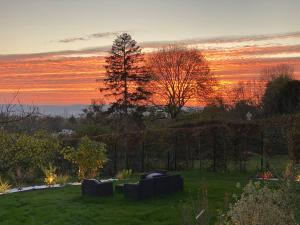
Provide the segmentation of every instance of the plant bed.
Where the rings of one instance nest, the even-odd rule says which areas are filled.
[[[79,182],[70,182],[65,185],[55,184],[50,186],[46,185],[39,185],[23,187],[21,189],[17,188],[8,189],[5,193],[0,193],[0,195],[11,194],[13,193],[24,192],[38,190],[48,189],[55,188],[59,188],[63,187],[67,185],[75,186],[79,186],[82,184]],[[104,179],[100,180],[101,182],[110,181],[117,181],[117,179],[111,178],[109,179]]]

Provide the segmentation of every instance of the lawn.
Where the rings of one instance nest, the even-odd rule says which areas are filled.
[[[227,174],[200,172],[195,170],[182,172],[185,183],[185,192],[179,193],[155,199],[138,202],[125,199],[121,193],[114,193],[114,197],[97,198],[81,197],[80,186],[68,186],[63,188],[46,190],[41,190],[5,195],[0,197],[0,217],[1,225],[18,225],[22,224],[29,225],[87,225],[91,224],[112,225],[138,225],[142,224],[149,225],[173,225],[180,224],[182,216],[182,206],[184,202],[196,196],[202,186],[207,186],[210,212],[209,213],[213,221],[217,213],[217,209],[223,208],[225,192],[230,195],[239,191],[236,187],[237,181],[244,185],[250,176],[249,174]]]

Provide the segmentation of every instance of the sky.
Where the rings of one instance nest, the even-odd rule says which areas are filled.
[[[178,42],[200,49],[206,57],[212,70],[221,82],[233,85],[240,81],[256,79],[263,67],[286,63],[294,66],[296,78],[300,79],[300,0],[228,0],[224,1],[218,0],[114,0],[108,1],[92,0],[0,0],[0,25],[1,29],[0,56],[0,103],[8,102],[12,93],[19,92],[19,99],[24,103],[41,104],[88,104],[93,99],[99,97],[96,79],[104,76],[103,63],[110,46],[116,35],[127,31],[143,47],[145,52],[154,50],[170,43]]]

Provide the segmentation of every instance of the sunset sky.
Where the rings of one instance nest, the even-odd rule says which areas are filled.
[[[184,0],[113,0],[109,1],[91,0],[0,0],[0,25],[1,29],[0,56],[0,103],[7,103],[14,92],[19,92],[19,98],[24,103],[37,104],[89,104],[91,100],[99,96],[96,79],[103,77],[103,59],[117,34],[128,31],[143,48],[145,52],[152,51],[169,43],[178,42],[200,49],[206,57],[212,70],[221,82],[229,85],[233,85],[240,81],[258,78],[263,67],[285,63],[294,65],[296,78],[300,79],[300,0],[294,0]]]

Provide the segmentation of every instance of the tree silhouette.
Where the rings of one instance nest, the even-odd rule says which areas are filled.
[[[193,98],[203,97],[212,91],[212,86],[214,85],[213,78],[207,63],[203,55],[197,49],[190,49],[180,46],[173,45],[162,49],[151,55],[149,62],[149,66],[156,82],[154,82],[156,92],[164,102],[166,105],[167,112],[170,114],[171,118],[175,118],[180,112],[187,102]]]
[[[127,116],[130,113],[142,112],[145,108],[145,104],[151,94],[146,88],[147,83],[150,82],[151,78],[144,65],[144,58],[140,46],[138,46],[135,40],[133,40],[129,34],[123,33],[116,38],[113,43],[110,54],[106,59],[106,63],[105,67],[106,71],[106,78],[104,79],[105,87],[99,90],[106,92],[105,96],[113,96],[115,100],[111,105],[108,112],[115,112],[119,114]]]
[[[299,99],[300,88],[299,81],[293,79],[294,77],[294,71],[292,66],[286,65],[279,65],[274,67],[268,68],[264,71],[267,71],[264,76],[268,78],[268,81],[266,85],[266,89],[264,95],[262,99],[264,115],[268,116],[293,113],[299,112],[300,104],[300,97]]]

